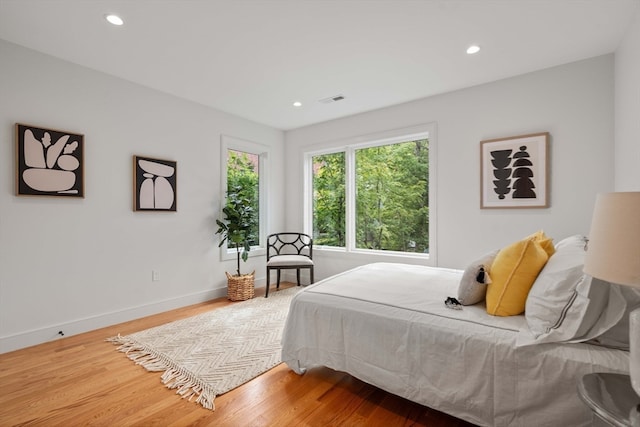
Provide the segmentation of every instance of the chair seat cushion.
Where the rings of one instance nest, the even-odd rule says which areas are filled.
[[[300,255],[278,255],[271,258],[267,263],[267,267],[293,266],[312,266],[314,261],[306,256]]]

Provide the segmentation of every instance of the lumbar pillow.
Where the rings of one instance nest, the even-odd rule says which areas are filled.
[[[458,301],[463,305],[472,305],[483,301],[485,297],[487,286],[491,281],[490,276],[490,268],[499,250],[495,250],[485,255],[479,259],[473,262],[465,269],[458,288]]]
[[[517,315],[524,312],[527,296],[536,278],[548,260],[549,256],[539,242],[540,238],[531,236],[514,243],[500,250],[491,266],[492,282],[488,285],[486,298],[487,304],[487,312],[492,315],[503,316]]]

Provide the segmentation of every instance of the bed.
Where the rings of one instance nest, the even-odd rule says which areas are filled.
[[[347,373],[384,390],[475,424],[485,426],[571,426],[592,425],[596,418],[580,400],[577,391],[577,381],[582,375],[593,372],[629,373],[629,356],[627,351],[584,343],[538,343],[534,345],[521,345],[523,331],[528,330],[525,315],[501,317],[488,315],[483,303],[465,306],[460,311],[445,307],[444,300],[456,294],[463,272],[459,270],[393,263],[372,263],[331,277],[303,289],[293,299],[283,333],[282,360],[299,375],[314,366],[324,366]]]

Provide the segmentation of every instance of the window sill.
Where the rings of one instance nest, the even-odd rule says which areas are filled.
[[[236,260],[237,258],[237,252],[234,250],[227,250],[221,249],[221,261]],[[248,254],[249,258],[260,257],[266,257],[266,252],[265,248],[259,247],[252,248]]]

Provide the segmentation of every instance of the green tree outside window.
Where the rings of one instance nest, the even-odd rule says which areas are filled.
[[[248,241],[252,247],[259,244],[259,173],[259,155],[230,149],[228,150],[227,171],[227,192],[236,194],[237,198],[248,199],[251,209],[251,215],[249,221]],[[228,248],[236,248],[232,242],[228,242]],[[228,207],[232,200],[227,200]]]
[[[429,142],[427,138],[365,148],[355,149],[355,215],[355,247],[359,249],[425,253],[429,253]],[[346,246],[346,156],[344,152],[312,156],[313,176],[313,234],[314,244],[341,247]]]

